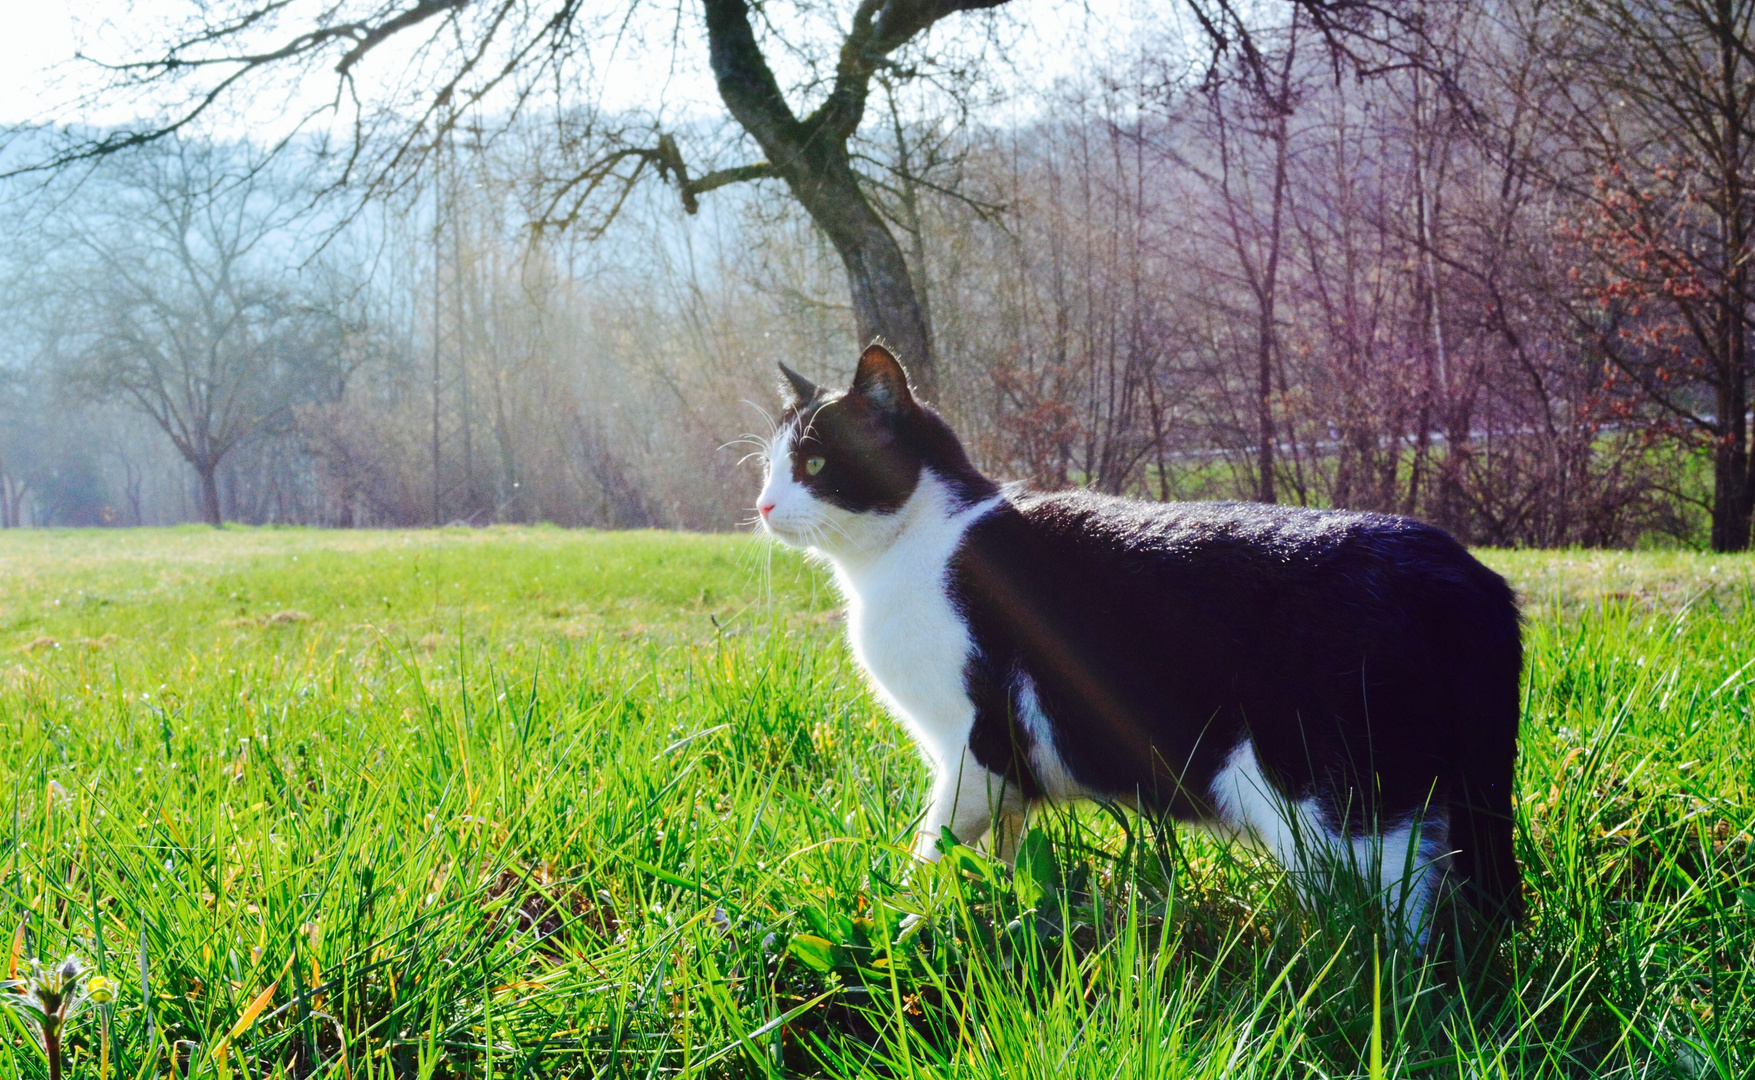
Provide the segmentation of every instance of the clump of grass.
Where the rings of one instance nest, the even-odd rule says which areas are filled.
[[[826,586],[789,554],[773,554],[773,587],[751,569],[769,557],[740,538],[512,531],[365,534],[235,529],[0,537],[0,757],[10,810],[0,828],[0,903],[37,929],[37,950],[140,976],[105,1009],[111,1037],[93,1054],[85,1026],[61,1027],[67,1075],[247,1072],[248,1076],[829,1075],[1737,1077],[1755,1065],[1755,776],[1755,607],[1689,583],[1751,572],[1748,558],[1622,555],[1643,596],[1539,605],[1532,611],[1518,818],[1531,918],[1515,938],[1484,940],[1453,910],[1428,956],[1387,948],[1371,905],[1343,894],[1306,908],[1275,866],[1246,851],[1099,808],[1041,815],[1014,874],[961,847],[932,869],[915,868],[906,851],[924,780],[911,746],[864,691],[829,619]],[[0,1071],[39,1076],[47,1059],[0,1041]],[[1532,580],[1550,580],[1539,553],[1503,557]],[[40,637],[109,646],[19,651]]]

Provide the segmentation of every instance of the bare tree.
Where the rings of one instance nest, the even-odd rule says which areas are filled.
[[[1750,452],[1750,328],[1755,238],[1755,0],[1611,0],[1567,5],[1545,28],[1555,76],[1562,83],[1564,161],[1578,167],[1555,178],[1583,204],[1569,231],[1583,265],[1579,323],[1637,396],[1661,406],[1682,430],[1709,441],[1713,455],[1712,549],[1731,552],[1748,548],[1755,501],[1755,461]]]
[[[761,142],[743,118],[671,126],[660,112],[594,112],[604,42],[635,6],[336,0],[337,33],[276,53],[301,27],[226,20],[274,7],[268,0],[233,0],[166,65],[122,68],[118,79],[200,92],[178,119],[205,115],[200,93],[275,65],[341,66],[344,87],[383,40],[410,34],[428,46],[403,72],[419,107],[413,115],[367,101],[334,157],[358,218],[335,226],[330,245],[382,243],[361,318],[287,269],[293,247],[270,232],[238,259],[225,355],[257,358],[229,393],[259,423],[220,456],[207,487],[228,518],[401,525],[464,519],[729,529],[738,522],[739,448],[775,357],[822,375],[857,323],[850,271],[876,243],[815,183],[852,184],[894,244],[939,368],[941,400],[986,468],[1047,483],[1169,497],[1268,498],[1424,515],[1476,543],[1624,544],[1657,531],[1692,539],[1712,495],[1696,465],[1727,439],[1711,332],[1725,313],[1724,182],[1694,134],[1618,90],[1625,81],[1661,83],[1634,36],[1580,31],[1576,6],[1427,0],[1186,0],[1176,11],[1206,13],[1218,55],[1188,57],[1184,28],[1161,23],[1162,45],[1055,86],[1027,89],[1030,123],[982,126],[967,66],[943,62],[976,35],[872,45],[876,116],[812,129],[863,62],[839,49],[909,10],[948,13],[971,5],[679,2],[678,42],[744,81],[723,90],[793,137],[828,141],[828,150]],[[158,521],[188,518],[192,436],[109,377],[118,342],[170,345],[206,335],[188,278],[137,181],[147,157],[138,147],[99,168],[57,225],[79,243],[36,259],[26,227],[0,264],[52,284],[58,316],[31,330],[63,364],[63,385],[133,403],[141,419],[53,395],[49,370],[0,406],[30,424],[0,424],[0,473],[32,486],[0,519]],[[211,446],[227,444],[222,375],[158,380]],[[265,172],[190,186],[197,207],[255,186],[261,210],[279,195]],[[0,365],[38,373],[36,339],[0,354]],[[98,155],[166,131],[163,123],[82,148]],[[711,51],[714,12],[724,46],[744,27],[757,49]],[[195,264],[216,265],[196,214]],[[81,461],[70,444],[108,448]],[[353,358],[382,355],[349,379]]]
[[[227,148],[177,138],[111,158],[87,184],[103,198],[80,201],[56,217],[48,226],[57,243],[49,262],[59,301],[69,306],[68,332],[58,346],[65,354],[66,385],[91,399],[121,399],[143,413],[160,428],[198,477],[202,518],[215,526],[223,521],[219,479],[222,464],[243,442],[288,418],[296,400],[331,371],[339,345],[331,314],[311,307],[284,284],[289,272],[272,248],[283,236],[288,200],[273,188],[270,175]]]
[[[883,334],[910,362],[910,370],[930,396],[938,381],[930,330],[901,247],[870,199],[848,144],[864,120],[873,77],[883,70],[898,79],[921,72],[921,64],[898,65],[894,57],[941,21],[962,12],[999,7],[1007,0],[861,0],[844,21],[802,0],[788,13],[754,9],[744,0],[675,0],[673,49],[683,49],[681,34],[700,34],[723,105],[763,155],[757,161],[696,173],[686,162],[676,133],[666,131],[656,112],[647,122],[599,117],[587,107],[601,69],[632,23],[648,15],[637,4],[510,0],[349,0],[326,6],[311,24],[279,30],[284,5],[277,0],[235,0],[202,5],[193,23],[173,29],[159,52],[114,64],[111,92],[167,94],[177,103],[164,120],[73,142],[33,168],[55,167],[163,139],[196,123],[271,70],[337,79],[334,109],[352,106],[349,145],[336,148],[344,180],[366,179],[368,191],[400,187],[435,154],[458,117],[480,106],[516,117],[550,91],[555,132],[562,147],[544,224],[601,226],[621,209],[632,185],[648,174],[673,182],[691,213],[700,196],[731,183],[778,178],[834,246],[845,268],[856,332],[862,339]],[[406,78],[425,87],[408,113],[389,102],[360,102],[357,74],[369,57],[391,39],[420,38]],[[776,53],[807,72],[800,85],[784,88],[769,60]],[[796,30],[827,22],[837,27],[828,35]]]
[[[1210,140],[1217,154],[1217,170],[1206,177],[1216,190],[1227,237],[1254,308],[1254,375],[1256,500],[1266,503],[1276,502],[1275,459],[1280,439],[1274,416],[1280,265],[1285,246],[1291,141],[1289,125],[1297,102],[1296,69],[1300,9],[1294,7],[1267,84],[1256,82],[1257,71],[1245,68],[1238,74],[1248,80],[1244,93],[1233,93],[1239,79],[1210,74],[1203,88],[1208,107]],[[1251,142],[1267,149],[1266,177],[1252,176],[1253,156]]]
[[[16,528],[24,524],[24,511],[30,490],[28,480],[20,466],[21,448],[19,444],[24,410],[30,406],[16,372],[0,371],[0,416],[6,417],[5,430],[0,435],[0,528]]]

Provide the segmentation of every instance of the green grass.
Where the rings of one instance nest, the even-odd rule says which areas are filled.
[[[517,530],[368,533],[188,530],[0,533],[0,794],[0,949],[20,926],[22,957],[79,953],[122,983],[116,1003],[75,1023],[71,1075],[325,1077],[768,1075],[1019,1077],[1746,1077],[1755,1059],[1755,560],[1668,553],[1487,553],[1531,598],[1518,838],[1532,915],[1517,937],[1494,945],[1450,924],[1425,961],[1378,944],[1375,915],[1344,895],[1306,911],[1270,862],[1188,832],[1173,836],[1101,807],[1045,815],[1012,876],[965,850],[911,879],[905,849],[924,780],[911,748],[862,687],[841,642],[827,582],[797,559],[742,538]],[[0,1073],[45,1075],[33,1042],[14,1024],[0,1044]],[[902,914],[930,913],[920,933],[900,933]]]

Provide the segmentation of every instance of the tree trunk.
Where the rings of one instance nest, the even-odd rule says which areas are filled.
[[[1746,379],[1738,375],[1721,384],[1718,405],[1721,432],[1715,445],[1714,480],[1710,544],[1714,552],[1738,552],[1749,548],[1752,504],[1751,473],[1746,419],[1748,407]]]
[[[1273,133],[1275,160],[1268,250],[1258,289],[1258,369],[1257,373],[1258,475],[1257,500],[1263,503],[1276,503],[1275,466],[1277,438],[1272,405],[1277,285],[1277,272],[1282,247],[1284,202],[1288,171],[1288,109],[1282,110]],[[1291,53],[1289,49],[1286,76],[1282,82],[1282,101],[1287,97]]]
[[[138,527],[143,525],[142,498],[141,490],[143,481],[142,470],[129,461],[125,461],[125,489],[133,519],[133,524]]]
[[[1292,110],[1290,80],[1295,60],[1298,23],[1295,10],[1279,80],[1277,97],[1269,102],[1275,113],[1267,135],[1274,149],[1270,220],[1259,267],[1252,256],[1260,244],[1259,225],[1251,213],[1251,231],[1246,235],[1238,212],[1238,199],[1231,190],[1231,170],[1224,100],[1216,87],[1212,99],[1221,159],[1221,186],[1235,252],[1257,304],[1256,435],[1257,502],[1276,503],[1275,463],[1278,438],[1273,413],[1273,382],[1276,328],[1277,277],[1283,242],[1285,203],[1289,169],[1289,121]]]
[[[848,276],[857,336],[862,345],[875,337],[883,337],[906,365],[915,388],[929,400],[936,399],[938,387],[936,364],[925,316],[901,247],[861,190],[843,147],[835,146],[822,156],[828,160],[812,161],[817,155],[808,153],[797,167],[783,171],[783,176],[816,225],[826,234],[842,259]]]
[[[218,461],[196,464],[201,486],[203,519],[206,523],[218,527],[223,523],[217,478]]]
[[[841,255],[848,277],[856,330],[861,343],[882,335],[906,364],[916,389],[929,399],[936,396],[938,379],[927,322],[900,246],[863,193],[845,145],[862,116],[870,74],[884,54],[936,20],[937,14],[916,13],[900,26],[886,24],[863,6],[844,48],[834,90],[827,102],[803,121],[792,112],[755,39],[746,0],[704,0],[710,63],[719,92],[730,113],[761,147],[774,174],[780,177]],[[945,4],[943,11],[957,10],[958,4]]]
[[[1436,514],[1437,524],[1466,541],[1470,534],[1464,508],[1464,471],[1471,452],[1471,418],[1466,405],[1458,404],[1447,409],[1444,452],[1439,464],[1436,480],[1437,499]]]
[[[1748,415],[1749,364],[1747,322],[1750,295],[1749,248],[1752,206],[1743,165],[1746,108],[1738,58],[1747,48],[1730,30],[1735,18],[1727,5],[1717,8],[1718,20],[1713,28],[1718,36],[1722,101],[1728,106],[1723,112],[1723,140],[1720,146],[1720,228],[1723,281],[1717,314],[1720,327],[1720,379],[1717,396],[1718,424],[1722,434],[1715,453],[1711,547],[1718,552],[1740,552],[1750,547],[1752,511],[1755,507],[1755,474],[1751,474]]]
[[[1264,300],[1262,304],[1258,337],[1258,381],[1257,392],[1258,460],[1257,464],[1258,476],[1257,501],[1264,503],[1276,503],[1274,460],[1276,436],[1272,410],[1272,372],[1271,368],[1272,316],[1271,300]]]

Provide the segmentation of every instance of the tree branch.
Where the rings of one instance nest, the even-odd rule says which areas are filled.
[[[758,179],[773,178],[779,174],[766,161],[743,166],[716,170],[693,180],[682,178],[679,186],[686,212],[692,215],[698,211],[698,196],[727,185]]]
[[[702,0],[709,41],[709,60],[721,97],[734,118],[757,140],[778,173],[784,174],[792,168],[804,149],[804,134],[756,40],[745,0]]]
[[[820,133],[844,139],[851,136],[861,122],[872,76],[885,64],[890,54],[942,19],[962,11],[994,9],[1008,0],[862,0],[840,52],[833,90],[826,101],[805,120],[805,126],[814,136]]]
[[[470,0],[417,0],[414,6],[360,33],[356,44],[338,62],[335,69],[337,73],[344,76],[372,49],[397,32],[417,25],[438,14],[463,8]]]

